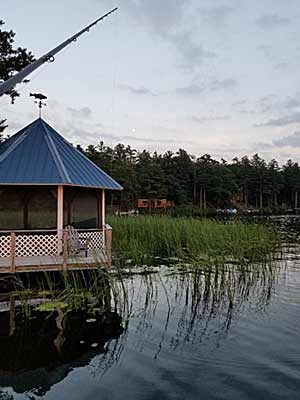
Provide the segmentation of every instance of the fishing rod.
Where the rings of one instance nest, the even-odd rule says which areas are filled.
[[[89,31],[93,27],[101,21],[116,11],[117,11],[118,7],[116,7],[90,24],[86,27],[44,55],[38,59],[39,60],[34,61],[19,72],[0,84],[0,96],[7,94],[10,90],[14,88],[16,84],[21,83],[26,77],[45,63],[50,61],[50,63],[55,61],[55,55],[57,54],[71,43],[76,41],[81,35]]]

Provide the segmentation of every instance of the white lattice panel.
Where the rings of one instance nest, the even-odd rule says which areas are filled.
[[[0,257],[9,257],[10,255],[10,236],[8,235],[3,235],[1,236],[0,237]]]
[[[103,231],[97,231],[93,232],[79,232],[79,238],[82,239],[89,239],[88,245],[88,249],[91,250],[100,249],[104,248],[104,235]]]
[[[45,256],[56,255],[58,250],[58,237],[54,233],[50,235],[16,235],[16,256]]]

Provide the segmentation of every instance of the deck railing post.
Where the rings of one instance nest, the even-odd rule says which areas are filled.
[[[68,265],[68,232],[66,228],[63,232],[63,270],[66,271],[67,271]]]
[[[111,255],[112,249],[112,227],[109,225],[107,223],[104,227],[105,248],[106,253],[107,261],[108,266],[111,266],[112,258],[112,253]]]
[[[57,225],[58,245],[58,255],[61,255],[62,251],[63,251],[62,246],[63,246],[62,242],[63,236],[63,208],[64,210],[63,199],[64,191],[62,185],[58,185],[57,190]]]
[[[11,264],[11,273],[15,273],[16,271],[16,235],[13,231],[10,235],[10,246]]]

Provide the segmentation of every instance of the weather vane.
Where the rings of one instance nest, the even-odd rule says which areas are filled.
[[[39,118],[41,118],[41,113],[43,106],[46,106],[46,103],[42,101],[48,99],[46,98],[48,97],[41,93],[30,93],[29,95],[30,97],[34,97],[36,99],[35,104],[38,104],[39,112]]]

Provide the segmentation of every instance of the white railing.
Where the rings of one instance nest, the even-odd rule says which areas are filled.
[[[61,234],[58,234],[57,230],[18,230],[14,231],[0,231],[0,258],[11,258],[11,269],[13,273],[15,270],[16,260],[20,257],[35,257],[56,256],[61,255],[63,249],[64,257],[68,256],[68,250],[67,246],[68,240],[68,230],[64,230]],[[107,225],[102,229],[78,229],[79,238],[83,240],[87,239],[88,250],[92,252],[96,250],[103,250],[105,247],[110,253],[111,247],[111,227]],[[61,243],[59,237],[63,239]]]
[[[58,237],[56,232],[48,233],[49,234],[38,233],[22,234],[16,233],[15,240],[15,251],[16,257],[26,257],[48,256],[52,255],[57,254],[58,248]]]
[[[9,234],[2,235],[4,234],[0,235],[0,257],[10,257],[11,251],[11,235]]]
[[[103,249],[105,245],[105,237],[104,230],[90,231],[80,231],[79,229],[79,238],[85,240],[83,239],[88,239],[88,249],[91,250]]]

